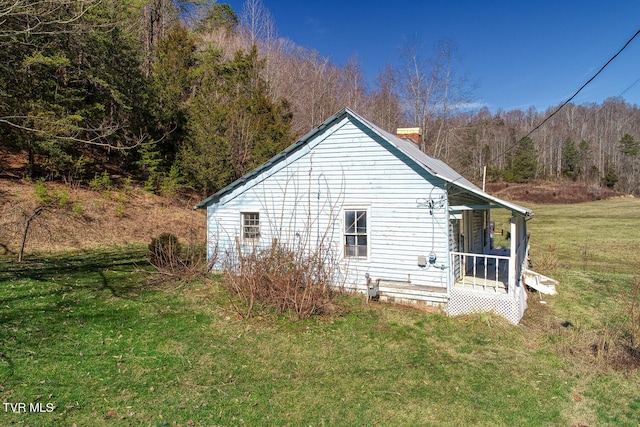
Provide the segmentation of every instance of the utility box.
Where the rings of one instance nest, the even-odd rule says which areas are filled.
[[[421,267],[426,267],[427,263],[427,259],[425,255],[419,255],[418,258],[418,266]]]

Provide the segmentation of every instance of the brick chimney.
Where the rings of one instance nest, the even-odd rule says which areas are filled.
[[[411,128],[397,128],[396,134],[399,138],[410,141],[414,143],[420,147],[422,140],[422,132],[421,128],[417,127],[413,127]]]

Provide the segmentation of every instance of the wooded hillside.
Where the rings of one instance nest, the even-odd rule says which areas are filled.
[[[17,0],[0,4],[0,149],[23,156],[25,167],[13,169],[3,160],[0,164],[0,175],[87,184],[103,174],[140,179],[148,190],[170,195],[182,186],[192,188],[203,196],[214,192],[259,165],[346,105],[392,133],[402,126],[421,126],[423,133],[422,150],[445,161],[472,180],[481,181],[483,165],[492,181],[527,182],[540,179],[571,179],[599,188],[607,187],[630,193],[640,194],[640,109],[615,96],[600,104],[568,105],[527,138],[522,138],[553,111],[518,110],[506,111],[470,110],[466,107],[473,98],[473,83],[457,66],[456,45],[450,40],[433,41],[433,50],[409,43],[399,51],[397,63],[389,65],[369,84],[356,57],[343,66],[279,36],[274,21],[260,0],[247,0],[240,12],[225,4],[207,1],[159,0],[59,0],[44,2]]]

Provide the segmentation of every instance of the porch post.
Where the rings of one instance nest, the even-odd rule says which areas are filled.
[[[512,212],[512,216],[510,220],[510,249],[509,272],[509,277],[508,290],[510,295],[515,295],[516,278],[517,264],[518,257],[517,256],[518,237],[517,230],[517,220],[516,216]]]

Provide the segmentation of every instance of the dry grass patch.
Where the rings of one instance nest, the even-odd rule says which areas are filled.
[[[169,199],[150,194],[138,189],[124,189],[104,191],[100,193],[82,188],[75,188],[58,183],[44,183],[51,191],[57,190],[68,193],[68,209],[53,209],[37,218],[30,227],[25,249],[27,253],[79,249],[93,249],[106,246],[120,246],[139,243],[146,244],[161,231],[173,233],[183,241],[205,243],[205,213],[199,210],[194,212],[195,199]],[[17,254],[24,229],[25,214],[34,210],[39,204],[34,192],[35,184],[17,180],[0,180],[0,253]]]

